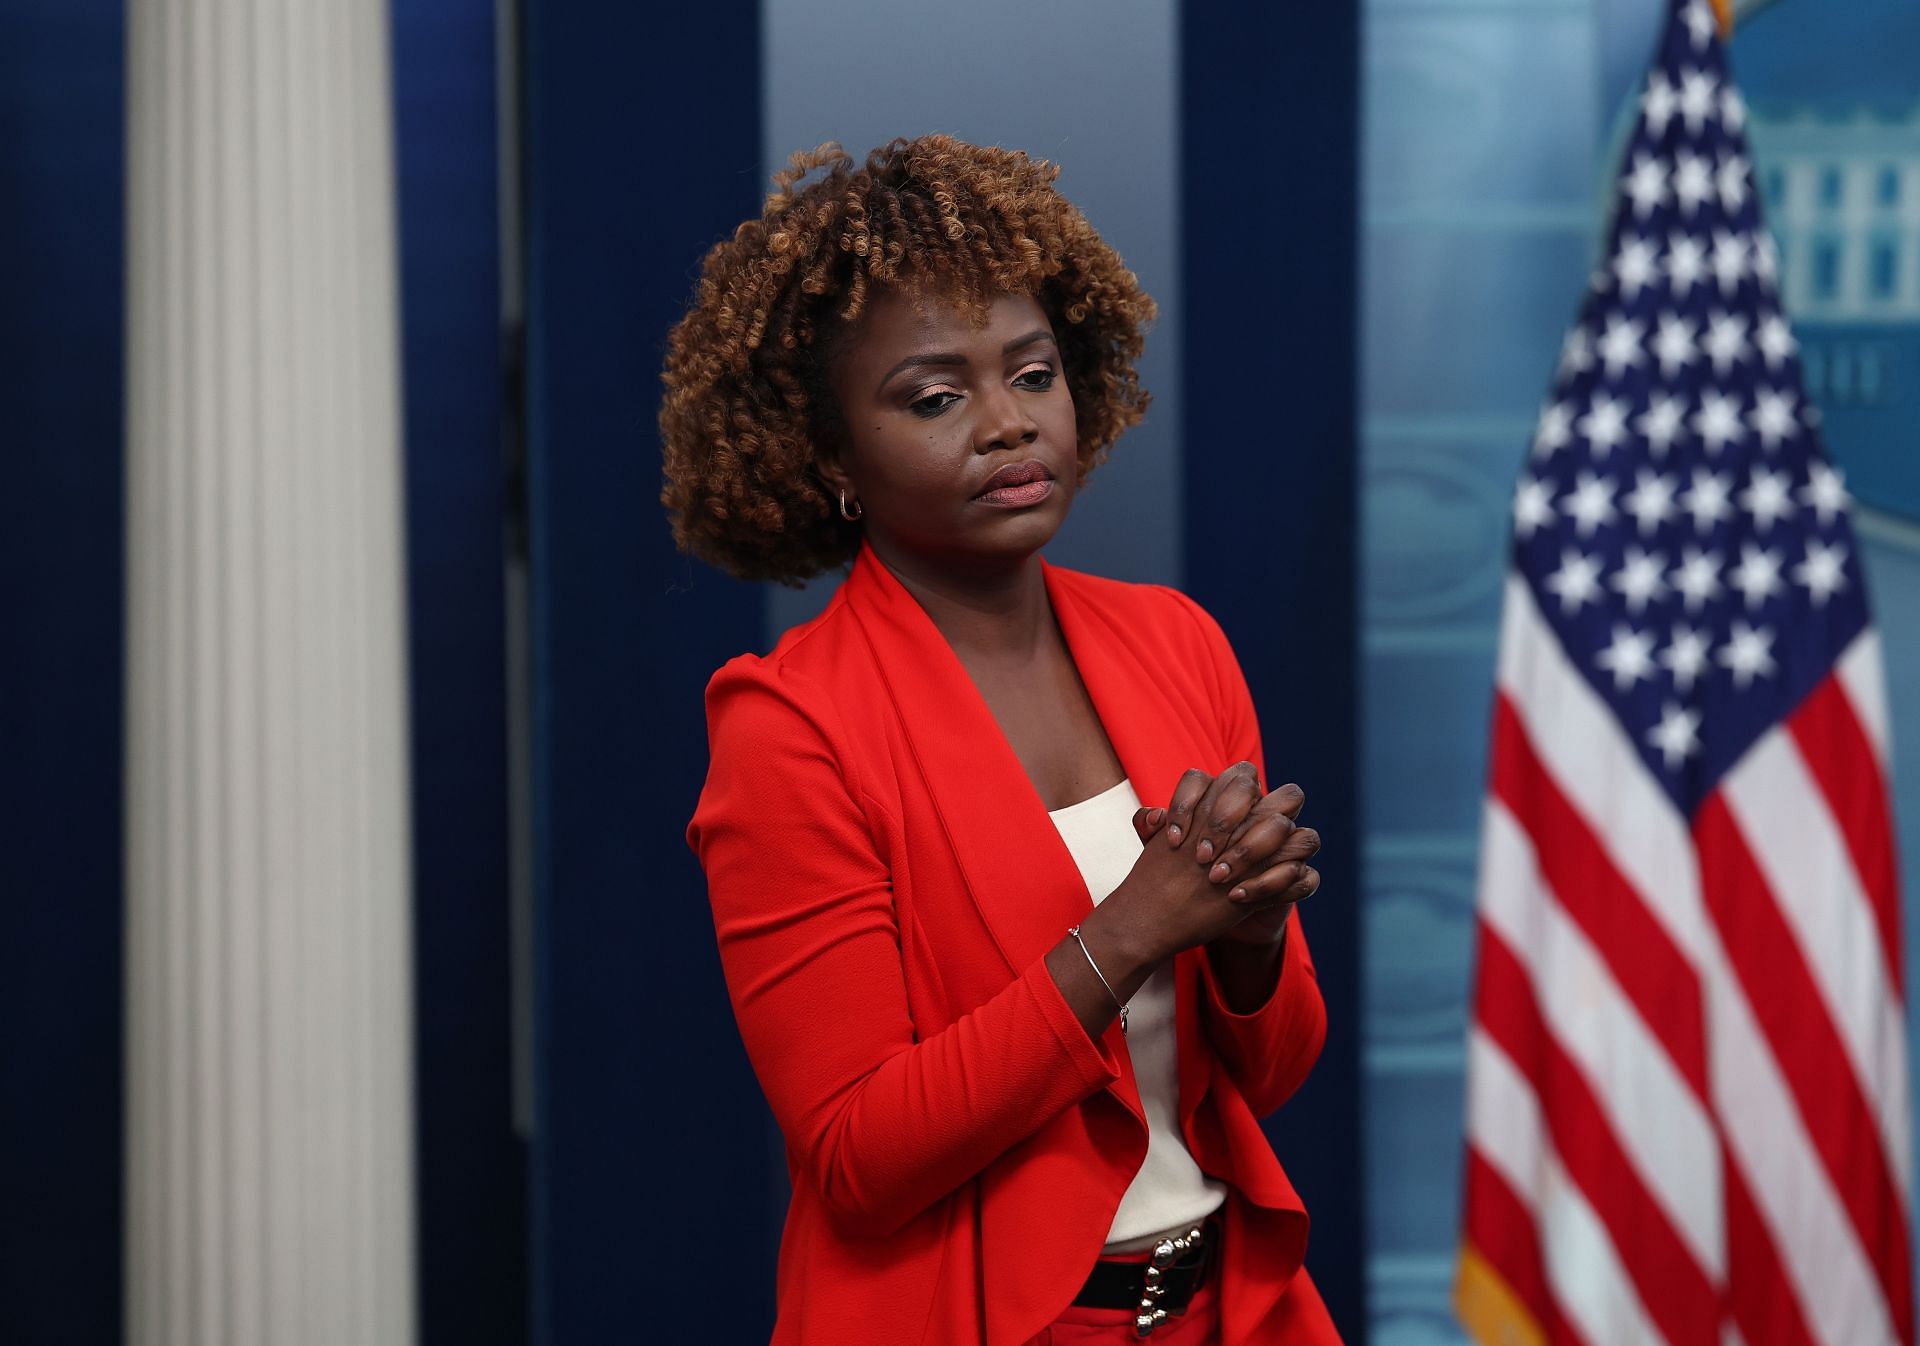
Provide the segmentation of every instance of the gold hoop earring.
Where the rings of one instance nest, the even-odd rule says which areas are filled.
[[[857,521],[864,513],[864,508],[856,500],[854,510],[849,513],[845,489],[839,492],[839,506],[842,517],[848,521]]]

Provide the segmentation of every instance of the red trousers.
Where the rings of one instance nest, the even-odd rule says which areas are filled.
[[[1130,1310],[1070,1306],[1050,1325],[1028,1341],[1027,1346],[1118,1346],[1122,1343],[1138,1343],[1133,1324],[1135,1314]],[[1208,1284],[1195,1294],[1184,1314],[1170,1317],[1146,1339],[1148,1346],[1217,1346],[1220,1341],[1217,1297],[1214,1285]]]

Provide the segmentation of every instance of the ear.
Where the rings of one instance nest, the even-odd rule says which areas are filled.
[[[823,446],[816,449],[812,468],[822,482],[828,494],[835,497],[844,491],[850,496],[857,494],[852,485],[851,480],[841,463],[838,453],[832,449]]]

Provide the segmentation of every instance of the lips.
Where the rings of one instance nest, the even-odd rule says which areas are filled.
[[[1053,475],[1044,465],[1034,459],[1003,466],[994,473],[977,493],[976,497],[1007,487],[1025,485],[1038,481],[1051,480]]]

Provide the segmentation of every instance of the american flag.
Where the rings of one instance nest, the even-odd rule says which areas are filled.
[[[1622,165],[1606,257],[1593,273],[1515,491],[1479,882],[1476,980],[1468,1045],[1464,1235],[1456,1298],[1463,1323],[1480,1342],[1827,1344],[1913,1343],[1910,1108],[1882,673],[1842,476],[1827,456],[1781,304],[1744,136],[1745,106],[1729,78],[1716,20],[1704,0],[1674,3]]]

